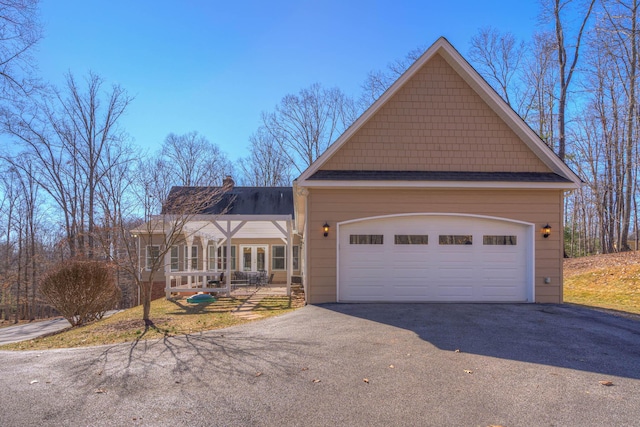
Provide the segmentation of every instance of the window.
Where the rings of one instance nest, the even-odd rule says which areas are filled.
[[[439,235],[439,245],[472,245],[472,235]]]
[[[272,245],[272,270],[287,270],[287,252],[286,250],[287,246],[283,245]],[[293,254],[293,263],[292,263],[294,271],[299,271],[299,246],[292,246]]]
[[[191,270],[198,270],[198,246],[191,246]],[[189,256],[188,251],[188,246],[185,246],[185,265],[189,262],[187,261]]]
[[[158,245],[147,245],[146,248],[146,270],[151,270],[155,263],[157,263],[160,253],[160,246]]]
[[[282,245],[272,245],[272,270],[286,270],[286,246]]]
[[[350,244],[383,244],[383,235],[350,235]]]
[[[490,235],[484,235],[483,238],[483,245],[517,245],[517,236],[512,236]]]
[[[170,252],[170,267],[171,271],[178,271],[179,269],[179,248],[176,246],[172,246]]]
[[[401,244],[404,245],[428,245],[428,235],[395,235],[394,243],[397,245]]]
[[[298,271],[300,270],[299,265],[299,246],[293,246],[293,269],[294,271]]]
[[[217,266],[218,270],[227,270],[227,247],[225,243],[217,248]],[[236,265],[236,246],[231,246],[231,270],[233,271],[237,270]]]

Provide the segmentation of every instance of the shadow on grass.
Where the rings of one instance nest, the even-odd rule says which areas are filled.
[[[172,315],[189,315],[213,313],[230,312],[242,304],[245,300],[233,298],[221,298],[214,302],[205,302],[194,304],[186,303],[185,300],[180,299],[168,300],[176,306],[176,310],[168,313]]]
[[[273,297],[265,297],[255,306],[254,311],[267,311],[282,310],[289,309],[293,307],[291,297],[284,297],[277,296]]]

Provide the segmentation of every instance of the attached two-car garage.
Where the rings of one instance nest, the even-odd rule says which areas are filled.
[[[450,214],[406,214],[355,220],[338,223],[338,301],[345,302],[446,302],[530,302],[534,300],[533,277],[533,238],[534,228],[532,224],[491,217]]]

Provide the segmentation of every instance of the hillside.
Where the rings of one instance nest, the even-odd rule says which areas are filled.
[[[564,260],[564,302],[616,310],[629,313],[640,314],[640,254],[633,252],[599,255]]]

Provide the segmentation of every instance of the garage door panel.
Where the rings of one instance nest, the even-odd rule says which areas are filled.
[[[461,286],[463,285],[455,285],[441,285],[437,286],[437,296],[444,298],[463,298],[466,300],[473,297],[473,287],[469,285]]]
[[[532,294],[527,288],[532,285],[527,276],[532,260],[527,257],[532,254],[527,242],[528,236],[527,225],[492,219],[453,215],[418,215],[383,218],[339,225],[339,282],[338,297],[340,301],[524,301]],[[354,234],[365,235],[384,235],[383,244],[350,244],[349,236]],[[440,244],[440,235],[447,236],[471,236],[473,244]],[[458,241],[450,237],[442,242]]]

